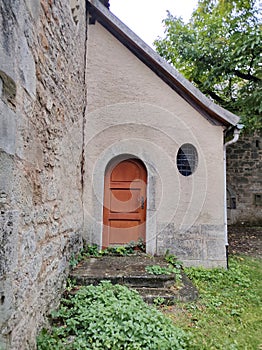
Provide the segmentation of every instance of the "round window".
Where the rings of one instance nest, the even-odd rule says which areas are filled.
[[[192,174],[193,174],[196,169],[198,162],[198,156],[196,148],[193,145],[189,144],[183,144],[179,149],[177,155],[177,167],[180,173],[184,176],[188,176]]]

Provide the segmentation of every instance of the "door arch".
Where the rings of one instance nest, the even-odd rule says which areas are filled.
[[[141,238],[145,243],[146,239],[146,212],[147,202],[146,198],[147,188],[147,171],[142,161],[138,159],[133,158],[111,163],[107,168],[105,173],[104,190],[103,217],[103,231],[102,244],[103,248],[116,245],[123,245],[133,241],[137,241]]]

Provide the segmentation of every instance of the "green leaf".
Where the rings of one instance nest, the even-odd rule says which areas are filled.
[[[184,23],[181,19],[173,16],[169,11],[164,21],[165,27],[165,36],[156,40],[154,44],[158,53],[177,68],[185,77],[191,81],[205,94],[223,107],[236,114],[241,116],[247,130],[261,129],[261,97],[262,75],[261,68],[262,46],[261,16],[259,15],[255,0],[234,0],[230,1],[214,0],[199,0],[197,8],[188,23]]]

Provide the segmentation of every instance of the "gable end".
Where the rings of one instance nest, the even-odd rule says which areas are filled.
[[[177,93],[205,118],[214,125],[219,125],[229,127],[229,126],[238,124],[240,118],[227,110],[215,104],[203,94],[192,84],[150,47],[134,33],[122,22],[114,15],[98,0],[91,0],[87,2],[87,6],[90,18],[90,24],[95,24],[96,20],[129,50]]]

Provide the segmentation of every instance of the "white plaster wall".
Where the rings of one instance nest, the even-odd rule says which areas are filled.
[[[187,244],[192,242],[188,254],[185,248],[180,254],[186,263],[212,265],[225,263],[225,255],[223,229],[223,132],[222,127],[212,125],[204,118],[100,25],[98,23],[89,26],[87,75],[88,82],[88,101],[87,120],[85,132],[85,152],[87,156],[84,199],[85,207],[85,238],[101,245],[104,172],[107,164],[113,157],[123,154],[133,155],[143,160],[148,170],[147,246],[148,253],[163,253],[165,247],[179,254],[177,247],[186,236]],[[191,143],[197,148],[199,160],[197,170],[192,176],[184,177],[178,171],[176,165],[176,155],[179,148],[183,143]],[[212,244],[219,245],[219,253],[212,259]],[[189,230],[193,232],[190,239]]]

